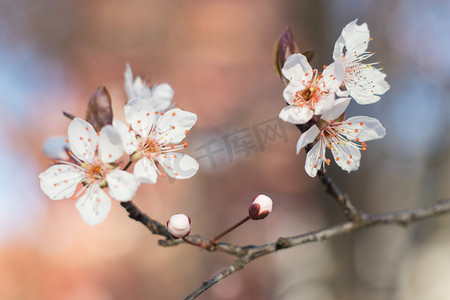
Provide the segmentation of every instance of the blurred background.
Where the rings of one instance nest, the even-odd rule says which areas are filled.
[[[174,182],[162,177],[156,185],[142,185],[133,201],[154,219],[165,222],[172,214],[182,212],[192,217],[192,233],[210,237],[244,217],[254,196],[263,192],[274,199],[274,211],[267,219],[246,224],[222,240],[240,245],[269,243],[281,236],[297,235],[345,221],[342,212],[315,178],[309,178],[303,170],[305,154],[295,155],[295,145],[300,134],[295,126],[277,121],[278,112],[285,106],[282,96],[283,87],[273,68],[273,51],[275,40],[288,25],[302,51],[315,50],[314,68],[331,63],[334,43],[347,23],[357,18],[368,25],[373,39],[369,49],[376,52],[371,61],[380,61],[392,89],[377,103],[363,107],[352,102],[347,115],[366,115],[378,118],[387,130],[386,138],[369,143],[358,172],[347,174],[333,164],[327,171],[360,209],[371,214],[427,205],[450,197],[450,51],[450,2],[443,0],[307,0],[303,1],[237,0],[110,1],[0,0],[0,134],[4,167],[0,171],[0,299],[182,299],[208,279],[233,262],[234,258],[222,253],[210,253],[185,245],[163,249],[156,244],[159,238],[131,219],[116,201],[106,222],[94,227],[83,223],[72,200],[51,201],[39,189],[38,174],[52,164],[41,152],[42,143],[49,136],[66,134],[69,120],[62,116],[61,110],[83,117],[89,99],[99,85],[105,85],[112,95],[115,117],[123,120],[123,105],[126,99],[123,83],[125,64],[129,62],[135,74],[154,82],[168,82],[174,89],[176,106],[198,114],[198,122],[191,131],[187,152],[200,162],[200,170],[192,179]],[[363,230],[327,241],[305,245],[260,258],[204,293],[199,299],[447,299],[450,280],[450,216],[443,216],[406,227],[382,226]]]

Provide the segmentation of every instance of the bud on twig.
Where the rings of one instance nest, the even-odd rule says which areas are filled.
[[[191,219],[185,215],[183,214],[174,214],[167,222],[167,227],[169,232],[174,239],[183,238],[189,235],[190,233],[191,223]]]
[[[299,53],[299,49],[294,39],[290,28],[286,28],[286,29],[281,35],[277,41],[275,47],[275,68],[278,75],[286,85],[287,83],[284,77],[282,76],[281,71],[287,58],[295,53]]]
[[[272,200],[268,196],[262,195],[258,195],[254,200],[249,208],[249,217],[254,220],[265,219],[272,210]]]
[[[109,91],[104,86],[100,86],[97,90],[92,96],[89,101],[86,116],[86,121],[90,123],[98,133],[105,125],[111,125],[113,120],[113,114],[111,102],[111,97]]]

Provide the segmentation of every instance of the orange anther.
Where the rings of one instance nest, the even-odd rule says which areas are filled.
[[[172,129],[175,129],[175,126],[172,126]]]
[[[158,115],[160,113],[157,111],[155,111],[155,114]]]
[[[326,161],[327,165],[330,165],[330,161],[331,163],[330,159],[327,159]]]
[[[148,116],[151,114],[149,113],[145,114]]]
[[[362,151],[366,151],[366,147],[364,147],[363,146]]]
[[[173,111],[172,116],[175,116],[177,114],[174,112]]]
[[[69,140],[67,139],[64,141],[67,143],[69,143]]]
[[[359,138],[356,138],[355,141],[358,142],[359,142]]]
[[[186,143],[185,141],[183,145],[184,147],[185,149],[188,145],[187,141]]]
[[[314,164],[314,168],[317,168],[317,166],[318,165]]]
[[[358,129],[355,129],[354,132],[357,133],[358,131]]]
[[[185,133],[188,134],[189,132],[189,130],[186,130]]]
[[[171,145],[171,149],[174,149],[174,145]]]
[[[335,157],[337,158],[334,160],[338,161],[339,159],[339,157]]]
[[[349,161],[348,159],[347,164],[350,164],[350,160]]]
[[[352,125],[352,123],[350,122],[348,122],[348,125]]]
[[[362,122],[360,122],[361,127],[364,123]]]

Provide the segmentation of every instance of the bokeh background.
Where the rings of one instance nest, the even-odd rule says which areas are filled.
[[[50,201],[40,190],[37,176],[52,163],[42,155],[41,145],[48,136],[65,134],[70,121],[61,115],[62,110],[84,117],[87,101],[98,86],[105,85],[112,95],[116,117],[123,120],[123,105],[126,100],[123,84],[124,63],[129,62],[135,74],[154,82],[168,82],[174,89],[178,107],[198,114],[198,120],[189,137],[188,153],[199,158],[200,170],[192,179],[175,182],[161,178],[157,184],[141,186],[134,202],[155,219],[165,222],[173,213],[184,212],[192,217],[194,234],[212,236],[243,217],[254,196],[261,192],[274,198],[274,211],[266,220],[247,223],[223,240],[243,245],[274,242],[278,237],[300,234],[344,221],[341,211],[315,178],[308,178],[303,169],[305,154],[294,155],[299,132],[288,123],[279,128],[281,133],[258,144],[258,130],[273,123],[284,104],[281,84],[273,69],[273,44],[286,25],[290,27],[302,51],[316,50],[313,64],[316,68],[331,63],[334,43],[345,25],[356,18],[368,23],[373,39],[369,48],[376,52],[372,61],[380,61],[392,89],[377,103],[366,106],[351,104],[348,115],[367,115],[379,118],[388,131],[385,139],[370,142],[358,172],[347,174],[333,165],[328,172],[359,207],[369,213],[385,212],[425,205],[450,197],[450,103],[450,2],[443,0],[304,0],[247,0],[88,1],[82,0],[0,0],[0,152],[3,162],[0,173],[0,299],[108,300],[113,299],[182,299],[206,280],[233,262],[233,257],[220,253],[209,253],[186,245],[163,249],[156,244],[159,237],[150,234],[142,225],[130,220],[117,201],[105,222],[95,228],[83,223],[72,201]],[[305,245],[260,258],[203,294],[199,299],[447,299],[450,280],[450,216],[443,216],[406,227],[386,226],[366,229],[328,241]],[[237,137],[249,147],[237,149],[232,146]],[[205,156],[207,146],[215,153],[211,157]]]

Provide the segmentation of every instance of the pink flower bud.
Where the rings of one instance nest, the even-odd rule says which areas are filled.
[[[172,236],[175,239],[179,238],[183,238],[189,235],[190,231],[190,229],[191,219],[185,215],[183,214],[176,214],[172,216],[171,216],[169,220],[167,222],[167,227],[169,232]]]
[[[251,219],[255,220],[264,219],[272,210],[272,199],[265,195],[258,195],[253,201],[251,206],[249,208],[249,215]]]

